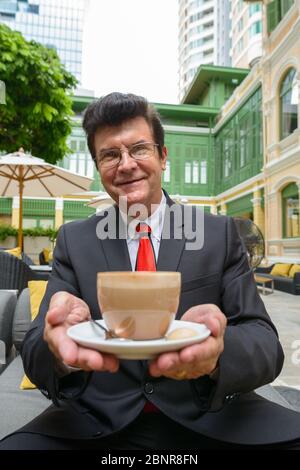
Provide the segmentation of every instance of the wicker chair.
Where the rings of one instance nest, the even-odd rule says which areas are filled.
[[[0,251],[0,289],[14,289],[20,292],[28,285],[28,281],[40,279],[39,278],[36,273],[32,271],[28,265],[23,261],[14,256],[3,251]]]

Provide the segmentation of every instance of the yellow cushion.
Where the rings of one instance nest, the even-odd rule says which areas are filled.
[[[288,276],[291,278],[293,278],[295,274],[296,273],[300,272],[300,265],[298,264],[293,264],[290,269]]]
[[[17,248],[9,249],[8,249],[4,251],[12,255],[17,257],[17,258],[21,259],[22,254],[21,252],[21,248],[19,247],[15,247]]]
[[[38,313],[40,305],[45,293],[47,285],[47,281],[29,281],[28,284],[30,296],[31,318],[31,322],[35,319]],[[26,375],[24,375],[23,379],[20,385],[20,389],[33,389],[37,387],[30,381]]]
[[[43,252],[44,258],[46,263],[50,263],[48,262],[52,261],[53,257],[53,251],[49,249],[45,248],[44,247]]]
[[[280,264],[275,264],[271,271],[270,275],[277,276],[288,277],[288,274],[290,269],[292,265],[291,264],[279,263]]]

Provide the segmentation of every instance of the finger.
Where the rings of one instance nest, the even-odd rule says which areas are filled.
[[[74,315],[72,324],[89,319],[90,317],[90,313],[88,305],[82,300],[67,292],[60,291],[54,294],[51,299],[47,315],[47,319],[51,325],[55,325],[63,323],[70,314]]]
[[[202,304],[204,305],[200,305],[194,306],[187,310],[181,318],[181,320],[185,321],[200,322],[201,318],[205,315],[207,314],[210,304]]]
[[[79,347],[78,352],[78,357],[77,361],[76,366],[88,371],[91,370],[102,371],[117,372],[119,365],[119,361],[115,356],[111,355],[101,354],[100,352],[90,349],[82,347]]]
[[[69,315],[70,311],[69,307],[66,305],[57,306],[59,305],[52,307],[48,310],[46,317],[46,323],[48,323],[52,326],[55,326],[63,323]]]
[[[181,364],[199,363],[210,359],[215,356],[218,352],[218,345],[216,339],[210,337],[206,339],[206,340],[199,344],[195,344],[184,348],[179,352],[179,360]]]
[[[170,353],[168,353],[162,354],[149,364],[149,370],[151,373],[151,375],[158,376],[169,370],[176,368],[179,362],[179,357],[178,353],[174,352]]]

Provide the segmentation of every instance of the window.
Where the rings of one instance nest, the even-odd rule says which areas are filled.
[[[201,166],[200,179],[200,183],[203,184],[207,184],[207,162],[205,161],[201,161]]]
[[[238,21],[237,30],[238,28],[238,32],[241,32],[243,28],[243,17]]]
[[[185,183],[191,183],[191,164],[190,162],[186,162],[185,165]]]
[[[166,164],[166,168],[164,172],[164,181],[165,183],[169,183],[170,181],[170,161],[167,161]]]
[[[253,36],[262,32],[262,21],[258,21],[251,24],[250,31],[250,37],[254,37]]]
[[[288,238],[300,237],[300,230],[299,197],[299,191],[297,186],[295,183],[291,183],[282,190],[282,203],[283,225],[283,237]]]
[[[79,151],[81,152],[85,152],[86,150],[86,144],[85,140],[82,141],[81,139],[79,142]]]
[[[199,181],[199,163],[197,161],[193,161],[193,184],[197,184]]]
[[[250,17],[257,12],[259,12],[263,9],[262,8],[260,3],[254,3],[250,5],[249,6],[249,15]]]
[[[299,95],[297,83],[296,78],[296,69],[291,68],[287,73],[281,85],[280,92],[280,138],[283,139],[292,133],[298,126],[298,109]]]
[[[223,173],[225,178],[228,178],[232,173],[232,167],[233,149],[232,142],[233,144],[232,137],[232,133],[228,132],[227,136],[225,136],[224,141],[224,146],[223,150],[224,154],[224,169]]]

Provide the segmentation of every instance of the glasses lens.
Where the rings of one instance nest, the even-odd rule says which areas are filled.
[[[120,160],[121,154],[119,149],[108,149],[110,150],[105,150],[100,153],[99,162],[100,167],[106,168],[114,166],[118,164]]]
[[[143,143],[139,144],[135,144],[135,145],[131,147],[130,152],[131,156],[136,159],[146,159],[152,156],[154,149],[155,144],[149,143]]]

